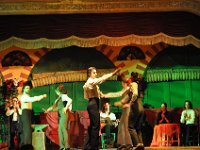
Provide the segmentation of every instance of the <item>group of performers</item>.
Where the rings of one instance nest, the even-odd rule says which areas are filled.
[[[114,72],[104,75],[101,77],[97,78],[97,72],[95,67],[89,67],[88,70],[88,79],[83,87],[84,89],[84,98],[88,100],[88,105],[87,110],[89,115],[90,121],[90,126],[88,129],[88,135],[83,146],[83,150],[99,150],[99,137],[100,123],[99,102],[100,98],[120,97],[121,99],[120,101],[115,103],[115,106],[122,106],[122,113],[119,124],[118,129],[118,133],[117,140],[118,148],[119,150],[124,149],[132,149],[134,145],[136,150],[144,150],[144,145],[142,140],[142,136],[141,127],[144,115],[144,110],[143,106],[138,98],[138,85],[136,81],[135,73],[129,80],[124,77],[126,76],[120,75],[123,89],[118,92],[105,93],[107,94],[101,92],[98,85],[104,82],[111,77],[115,75],[119,75],[120,68],[116,69]]]
[[[118,149],[131,149],[136,146],[136,150],[144,149],[142,138],[141,125],[143,120],[144,114],[144,110],[140,100],[138,97],[138,85],[136,81],[136,76],[131,76],[131,78],[127,79],[122,75],[120,75],[122,84],[122,90],[118,92],[104,93],[101,92],[98,85],[104,82],[111,77],[115,75],[119,75],[120,68],[116,69],[114,72],[104,75],[101,77],[97,78],[97,72],[95,67],[90,67],[87,72],[88,78],[86,82],[83,87],[84,89],[84,98],[88,100],[88,104],[87,109],[89,116],[90,121],[90,125],[88,129],[88,134],[84,141],[83,150],[99,150],[99,141],[100,121],[103,117],[103,113],[100,118],[99,106],[99,102],[101,98],[121,97],[121,101],[117,102],[113,105],[122,107],[122,112],[118,127],[117,141]],[[25,85],[23,88],[22,93],[19,97],[20,100],[13,100],[13,106],[6,106],[6,115],[11,117],[11,124],[9,148],[11,150],[15,150],[16,148],[15,144],[14,137],[18,137],[18,144],[17,148],[21,148],[25,145],[32,145],[32,130],[31,126],[32,104],[34,102],[39,101],[47,97],[46,93],[42,95],[31,97],[30,94],[31,85]],[[68,115],[67,111],[71,111],[72,107],[72,99],[68,97],[67,92],[62,83],[54,90],[58,96],[53,105],[46,110],[45,113],[57,108],[59,117],[59,125],[58,130],[60,146],[60,150],[69,150],[70,146],[68,142],[68,134],[67,129]],[[109,115],[111,115],[111,119],[116,120],[116,117],[112,115],[109,110]]]

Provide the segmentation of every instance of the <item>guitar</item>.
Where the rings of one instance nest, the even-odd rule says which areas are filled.
[[[113,120],[112,120],[108,117],[105,118],[101,117],[100,120],[101,125],[101,129],[107,125],[107,124],[117,126],[119,123],[119,119]]]

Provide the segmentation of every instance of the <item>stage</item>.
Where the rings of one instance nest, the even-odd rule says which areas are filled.
[[[145,150],[200,150],[200,147],[199,146],[195,146],[181,147],[176,146],[172,147],[173,146],[169,147],[145,147]],[[111,148],[109,149],[105,149],[108,150],[116,150],[116,148]],[[82,150],[80,149],[71,149],[74,150]],[[101,150],[103,150],[102,148]]]
[[[170,146],[166,147],[145,147],[145,150],[200,150],[200,146],[188,146],[186,147],[182,146]],[[44,149],[49,150],[58,150],[59,148],[59,146],[55,145],[51,145],[50,143],[50,145],[46,143],[46,148]],[[0,143],[0,150],[8,150],[7,144],[3,144],[5,145],[3,147],[2,143]],[[81,148],[71,148],[71,150],[81,150]],[[115,150],[118,148],[108,148],[105,150]],[[134,147],[133,150],[135,149]],[[104,149],[99,149],[102,150]]]
[[[175,147],[170,146],[172,147],[145,147],[145,150],[200,150],[200,147],[199,146],[195,146],[181,147],[173,146]],[[116,150],[116,148],[110,148],[108,149],[99,149],[102,150]],[[80,149],[72,148],[71,150],[82,150]]]

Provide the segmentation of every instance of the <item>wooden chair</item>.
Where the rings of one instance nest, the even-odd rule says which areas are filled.
[[[171,124],[161,124],[160,127],[160,132],[161,130],[160,134],[161,134],[160,136],[162,137],[161,144],[163,146],[171,146],[175,144],[176,142],[179,147],[180,145],[180,125],[178,124],[172,123],[174,124],[169,123]]]

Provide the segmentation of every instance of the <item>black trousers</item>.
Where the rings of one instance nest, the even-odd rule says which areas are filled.
[[[143,143],[142,134],[141,127],[142,129],[142,124],[144,120],[145,114],[144,109],[142,103],[140,99],[137,99],[136,101],[131,104],[130,109],[129,117],[128,122],[128,129],[134,146],[135,146],[139,143]]]
[[[83,150],[98,150],[99,148],[99,135],[100,125],[100,121],[99,104],[99,99],[97,98],[92,98],[91,100],[90,98],[87,109],[89,115],[90,121],[90,125],[88,129],[88,134],[86,138],[84,143]]]
[[[32,110],[27,109],[23,109],[22,112],[21,120],[22,122],[22,128],[23,126],[22,130],[21,139],[21,144],[20,144],[21,146],[24,145],[32,144],[32,131],[31,124]]]
[[[192,146],[194,143],[195,142],[191,143],[190,138],[191,136],[193,141],[193,138],[195,138],[195,134],[198,134],[194,132],[196,131],[195,130],[196,126],[194,124],[190,124],[186,125],[185,124],[181,124],[181,145],[188,146]]]
[[[17,121],[10,121],[10,127],[9,132],[10,136],[9,143],[9,149],[14,149],[19,147],[20,139],[20,135],[21,131],[19,129],[19,122]],[[17,145],[15,145],[15,135],[17,139]]]

